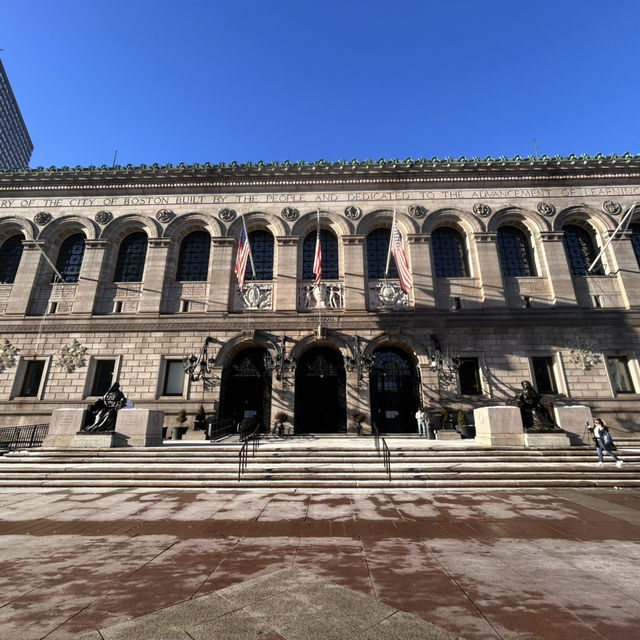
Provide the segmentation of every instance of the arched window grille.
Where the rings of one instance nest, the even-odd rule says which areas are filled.
[[[367,274],[369,279],[377,279],[385,277],[385,271],[389,249],[390,233],[390,229],[383,228],[379,228],[368,234],[366,242],[367,256]],[[389,271],[388,276],[391,278],[398,278],[397,269],[392,257],[389,262]]]
[[[497,236],[497,243],[500,262],[503,276],[508,277],[520,277],[535,276],[536,272],[532,257],[529,240],[523,231],[516,227],[512,226],[503,226],[498,229]]]
[[[596,245],[590,233],[583,228],[576,225],[565,225],[563,228],[563,242],[570,270],[572,276],[588,276],[587,270],[595,259],[597,255]],[[604,275],[604,271],[600,261],[588,275]]]
[[[14,282],[17,271],[20,261],[23,249],[23,236],[19,234],[11,237],[4,242],[0,249],[0,283],[10,284]]]
[[[78,281],[83,259],[85,247],[85,238],[84,234],[80,233],[67,237],[61,245],[56,264],[56,268],[61,275],[64,282],[71,283],[79,282]]]
[[[322,279],[335,280],[339,278],[338,259],[338,242],[336,236],[330,231],[321,228],[320,233],[320,237],[322,256]],[[317,232],[314,230],[305,237],[303,245],[303,279],[308,280],[314,279],[313,267],[315,255],[316,240]]]
[[[254,279],[250,263],[248,266],[246,280],[252,280],[267,281],[273,279],[274,241],[273,235],[267,231],[261,230],[257,230],[249,233],[249,239],[252,256],[256,274]]]
[[[630,225],[629,229],[631,230],[631,240],[632,244],[639,267],[640,267],[640,224],[635,223]]]
[[[211,244],[210,234],[205,231],[194,231],[186,236],[181,242],[176,275],[176,281],[206,281],[208,277],[209,260]]]
[[[145,232],[137,232],[129,235],[123,240],[120,246],[114,276],[114,282],[141,282],[143,278],[147,249],[148,240]]]
[[[431,242],[435,272],[435,276],[439,278],[465,277],[469,277],[469,272],[464,241],[461,235],[455,229],[448,227],[441,227],[432,231],[431,238]]]

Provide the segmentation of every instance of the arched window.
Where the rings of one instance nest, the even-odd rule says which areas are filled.
[[[570,270],[572,276],[583,276],[587,275],[587,270],[597,256],[597,252],[595,243],[590,233],[583,228],[576,225],[565,225],[563,228],[563,242]],[[600,261],[589,273],[589,275],[603,275],[604,271]]]
[[[0,283],[10,284],[14,282],[16,273],[19,265],[23,249],[22,240],[23,242],[23,236],[19,234],[11,237],[3,243],[0,249]]]
[[[338,244],[336,236],[330,231],[321,228],[320,233],[320,239],[322,255],[322,279],[335,280],[339,278],[338,259]],[[305,237],[303,245],[303,279],[308,280],[314,279],[313,267],[315,255],[316,238],[317,232],[313,231]]]
[[[631,230],[631,240],[632,244],[639,267],[640,265],[640,224],[635,223],[630,225],[629,229]]]
[[[176,281],[206,281],[208,278],[208,272],[211,243],[210,234],[205,231],[194,231],[186,236],[181,243],[176,275]]]
[[[431,241],[434,265],[435,269],[435,276],[439,278],[465,277],[469,277],[469,270],[466,255],[466,251],[463,238],[456,230],[449,227],[442,227],[434,230],[431,235]]]
[[[389,251],[390,229],[382,228],[375,230],[368,234],[366,242],[367,256],[367,272],[368,278],[373,279],[384,278]],[[389,261],[389,271],[388,276],[391,278],[398,278],[397,271],[393,257]]]
[[[249,232],[249,238],[251,253],[256,274],[254,279],[250,263],[247,269],[247,280],[254,280],[267,281],[273,279],[274,241],[272,234],[267,231],[261,230]]]
[[[56,264],[56,268],[61,275],[64,282],[71,283],[78,282],[80,272],[82,264],[85,247],[85,238],[84,234],[80,233],[68,237],[63,242],[60,248]]]
[[[503,276],[508,277],[523,277],[536,275],[535,267],[532,258],[529,242],[525,233],[518,228],[513,226],[503,226],[498,229],[497,236],[497,243],[500,262]]]
[[[123,240],[120,246],[114,276],[114,282],[142,282],[144,269],[147,250],[147,235],[143,232],[137,232],[129,235]]]

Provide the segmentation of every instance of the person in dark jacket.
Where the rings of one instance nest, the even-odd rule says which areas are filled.
[[[599,466],[604,466],[603,454],[605,453],[614,459],[618,468],[622,467],[623,461],[614,453],[615,445],[606,425],[600,418],[595,418],[593,426],[592,426],[587,423],[587,428],[592,433],[599,460]]]

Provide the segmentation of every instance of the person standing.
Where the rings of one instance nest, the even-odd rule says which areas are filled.
[[[598,466],[604,466],[603,452],[615,459],[617,468],[622,467],[623,461],[614,453],[615,445],[606,425],[600,418],[595,418],[593,426],[589,426],[587,421],[587,425],[588,430],[593,432],[593,435],[597,453],[599,459]]]
[[[422,406],[420,406],[417,411],[415,415],[416,420],[418,428],[418,434],[426,436],[427,434],[427,416]]]

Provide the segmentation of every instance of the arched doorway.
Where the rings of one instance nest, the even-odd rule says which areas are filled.
[[[299,360],[296,368],[295,405],[295,417],[294,424],[296,433],[333,433],[346,431],[346,379],[343,359],[339,353],[327,347],[318,347],[308,350]]]
[[[271,383],[271,376],[266,372],[265,361],[266,349],[255,347],[244,349],[235,356],[230,365],[223,370],[221,389],[221,395],[220,414],[222,418],[233,418],[235,424],[243,419],[255,417],[258,422],[266,425],[270,425]]]
[[[398,348],[392,347],[385,347],[375,351],[375,362],[370,374],[370,398],[372,418],[373,422],[382,433],[411,433],[416,431],[415,418],[415,413],[419,405],[418,382],[416,370],[408,356]]]

